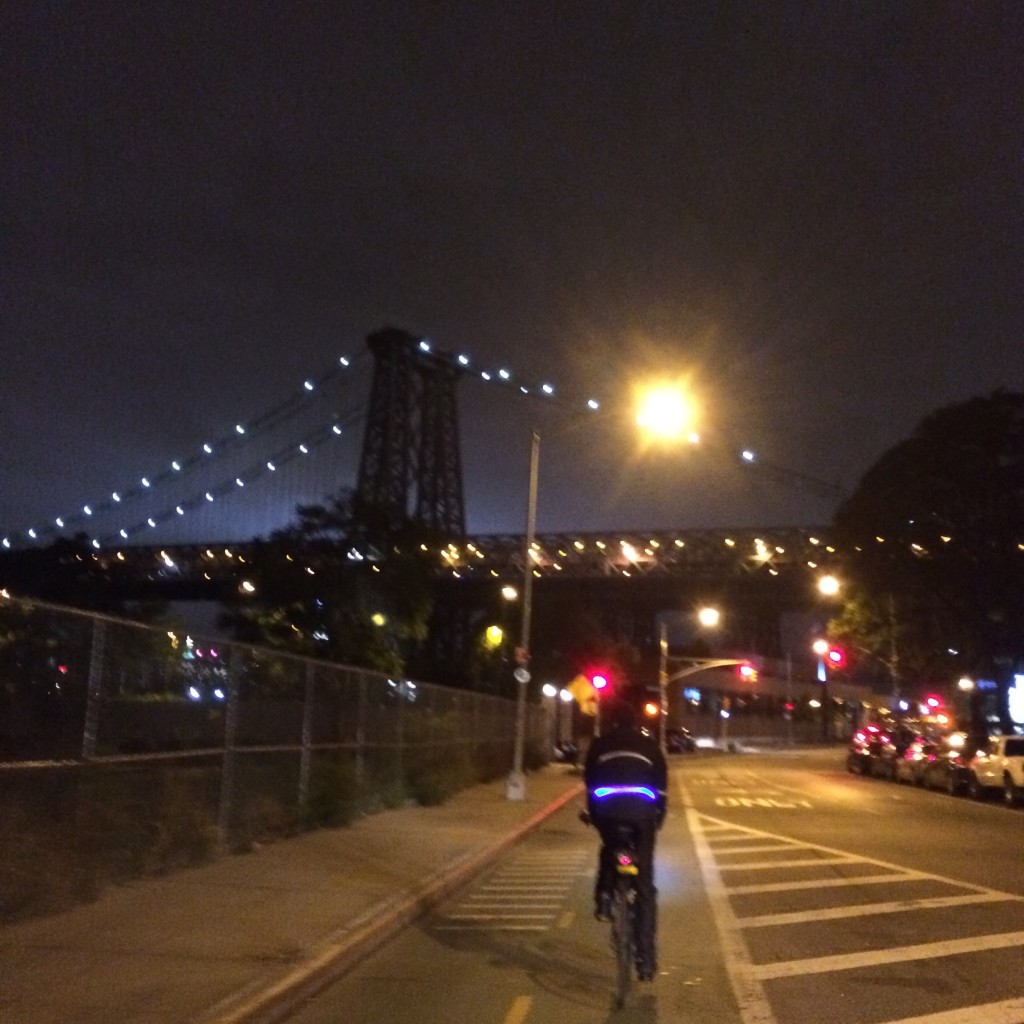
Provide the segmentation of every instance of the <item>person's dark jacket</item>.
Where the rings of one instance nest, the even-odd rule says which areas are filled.
[[[596,738],[591,742],[584,765],[584,780],[587,792],[588,810],[595,823],[610,820],[637,822],[654,819],[659,826],[667,809],[667,763],[659,745],[651,738],[634,727],[622,726]],[[605,789],[613,790],[609,795],[602,794]]]

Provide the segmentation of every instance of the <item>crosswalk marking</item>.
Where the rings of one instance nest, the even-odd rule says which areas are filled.
[[[894,872],[886,874],[867,875],[848,878],[815,879],[807,880],[783,881],[773,883],[730,886],[728,891],[731,896],[765,893],[823,889],[828,888],[841,888],[850,886],[888,884],[894,882],[903,882],[920,881],[928,877],[910,872]]]
[[[1003,950],[1024,949],[1024,929],[964,936],[961,929],[952,929],[951,937],[912,944],[756,963],[745,937],[759,930],[865,918],[873,915],[926,913],[976,905],[1020,904],[1024,896],[997,890],[812,843],[806,843],[699,813],[683,787],[689,825],[743,1024],[778,1024],[765,986],[782,979],[797,979]],[[826,897],[810,909],[739,916],[732,905],[736,897],[861,887],[868,894],[871,886],[882,886],[880,893],[889,896],[888,887],[905,883],[918,883],[907,897],[830,906]],[[1024,1024],[1024,998],[1013,999],[907,1018],[887,1024]],[[804,877],[774,879],[765,883],[729,884],[741,872],[762,872],[770,870],[798,872]],[[806,878],[807,869],[818,868],[830,873],[838,865],[847,865],[848,877]],[[774,949],[778,943],[770,939],[755,948]],[[948,916],[936,920],[948,924]]]
[[[545,931],[555,926],[563,914],[563,907],[570,889],[575,883],[585,863],[592,866],[591,854],[581,851],[568,858],[553,854],[532,855],[528,853],[509,863],[461,898],[457,904],[432,926],[437,931]]]
[[[913,960],[932,959],[1024,945],[1024,930],[1007,933],[949,940],[847,954],[843,954],[749,966],[750,973],[759,980],[765,980],[847,970]]]
[[[861,858],[855,855],[837,855],[829,857],[808,857],[786,860],[747,862],[736,864],[718,864],[718,871],[755,871],[782,868],[828,866],[839,864],[860,862]]]
[[[839,907],[821,908],[811,911],[768,914],[737,918],[737,923],[744,928],[772,927],[891,913],[955,907],[978,903],[1006,901],[1002,893],[976,893],[957,896],[937,897],[906,901],[894,901]]]

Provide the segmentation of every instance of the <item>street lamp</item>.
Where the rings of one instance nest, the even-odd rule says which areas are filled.
[[[535,536],[540,444],[540,433],[535,428],[531,433],[530,463],[526,531],[524,545],[523,590],[520,643],[516,653],[517,666],[514,673],[517,684],[517,695],[513,767],[506,782],[506,798],[510,800],[524,800],[526,795],[525,778],[523,768],[524,758],[527,685],[530,679],[529,665],[531,628],[533,579],[532,554]]]
[[[697,616],[699,624],[706,628],[715,628],[720,624],[721,614],[719,610],[715,607],[705,606],[700,609]]]
[[[530,679],[529,661],[530,653],[533,577],[532,555],[535,540],[540,444],[540,431],[534,428],[531,432],[530,463],[526,531],[524,544],[521,630],[514,675],[517,683],[517,695],[513,767],[506,781],[506,797],[510,800],[524,800],[526,793],[524,763],[527,685]],[[684,397],[684,389],[677,384],[648,388],[636,420],[642,428],[664,438],[673,439],[686,435],[692,444],[700,439],[692,430],[686,434],[694,417],[691,403]],[[598,403],[588,403],[595,410]]]
[[[699,441],[692,428],[695,415],[692,403],[682,385],[673,383],[660,383],[646,386],[639,391],[636,420],[638,426],[647,433],[663,440],[675,441],[685,437],[692,443]]]

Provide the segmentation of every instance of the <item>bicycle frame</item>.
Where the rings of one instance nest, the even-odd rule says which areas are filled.
[[[620,1009],[624,1004],[630,990],[637,951],[635,931],[637,922],[636,905],[639,894],[637,883],[639,872],[633,830],[624,827],[619,830],[619,835],[614,850],[614,859],[616,875],[612,902],[611,939],[617,965],[616,1003]]]

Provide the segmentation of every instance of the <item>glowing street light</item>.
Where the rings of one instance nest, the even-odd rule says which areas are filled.
[[[659,384],[645,388],[639,395],[636,422],[644,431],[656,437],[669,441],[686,438],[692,442],[697,441],[697,435],[692,431],[695,414],[692,402],[680,384]]]
[[[817,584],[819,592],[823,595],[830,597],[835,596],[839,593],[841,586],[840,582],[835,576],[828,574],[820,577]]]
[[[706,606],[699,609],[697,616],[699,624],[703,627],[708,628],[715,628],[720,624],[721,616],[719,609],[710,606]]]

